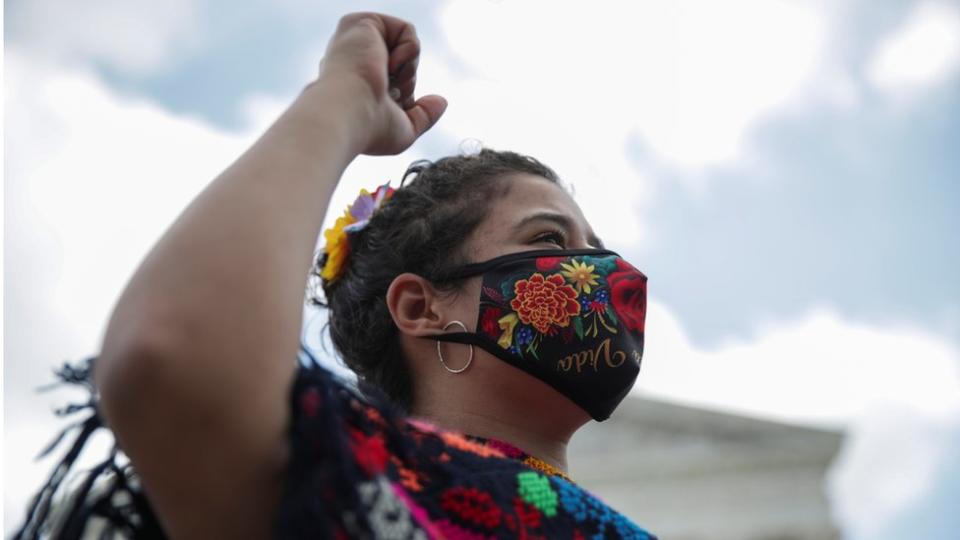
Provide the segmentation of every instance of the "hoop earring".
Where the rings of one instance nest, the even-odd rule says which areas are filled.
[[[470,349],[470,355],[467,364],[458,369],[452,369],[447,366],[442,356],[441,349],[441,343],[438,339],[437,344],[437,351],[440,362],[447,371],[454,374],[461,373],[469,367],[474,357],[474,348],[472,344],[469,345]],[[456,324],[463,328],[463,332],[468,332],[466,326],[461,322],[457,320],[452,320],[443,327],[443,330],[448,329],[451,325]]]

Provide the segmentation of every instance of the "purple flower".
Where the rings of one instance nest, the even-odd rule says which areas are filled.
[[[394,191],[389,185],[389,182],[377,188],[373,194],[362,188],[361,193],[350,207],[350,215],[356,221],[346,226],[342,229],[347,232],[355,232],[363,229],[367,224],[374,213]]]
[[[360,194],[351,207],[351,216],[357,221],[362,221],[369,220],[375,208],[375,202],[373,196],[364,190]]]

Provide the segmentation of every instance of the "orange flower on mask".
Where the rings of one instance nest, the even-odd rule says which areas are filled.
[[[571,316],[579,315],[581,306],[576,300],[577,292],[572,286],[567,285],[562,275],[558,273],[545,277],[539,273],[534,273],[529,279],[516,281],[514,288],[516,295],[511,302],[511,307],[516,311],[522,323],[531,325],[543,334],[547,333],[551,326],[565,327],[569,325]]]

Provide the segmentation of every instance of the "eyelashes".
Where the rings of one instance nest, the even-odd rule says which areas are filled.
[[[551,242],[562,248],[566,246],[566,237],[560,230],[552,230],[539,235],[534,240],[534,242]]]

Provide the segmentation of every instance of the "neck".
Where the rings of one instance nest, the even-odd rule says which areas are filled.
[[[433,394],[437,399],[419,400],[414,403],[410,416],[427,421],[443,429],[504,441],[568,474],[567,455],[567,445],[574,432],[590,418],[570,403],[552,403],[548,400],[526,399],[518,400],[500,399],[487,393],[480,395],[470,391],[459,392],[452,389],[444,395]],[[536,398],[539,392],[533,391],[526,395]]]

